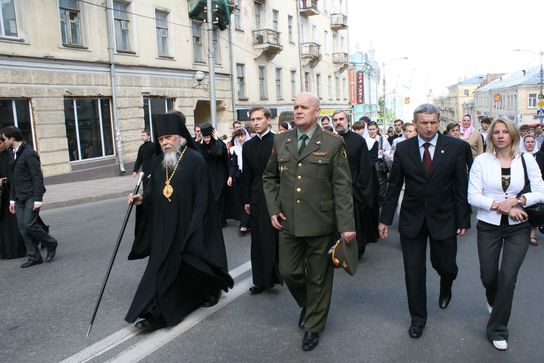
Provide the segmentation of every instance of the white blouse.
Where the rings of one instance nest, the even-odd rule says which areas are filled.
[[[505,192],[502,187],[502,174],[500,162],[495,156],[495,154],[490,152],[484,152],[475,158],[470,171],[468,190],[468,202],[473,206],[478,208],[477,219],[495,225],[500,225],[501,218],[501,214],[491,209],[492,203],[495,201],[499,202],[504,199],[515,198],[519,192],[523,189],[525,182],[523,166],[520,156],[516,156],[512,161],[510,171],[510,184]],[[526,199],[526,207],[540,202],[544,202],[544,183],[540,169],[534,158],[530,155],[524,154],[524,156],[531,188],[531,193],[522,194]],[[509,225],[522,223],[509,218]]]

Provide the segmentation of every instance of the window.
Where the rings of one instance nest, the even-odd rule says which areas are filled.
[[[536,93],[532,93],[528,95],[528,108],[536,108],[537,104],[537,95]]]
[[[293,26],[293,16],[288,15],[288,41],[292,43],[294,43]]]
[[[266,67],[264,66],[260,66],[258,67],[259,85],[259,89],[260,99],[267,99],[266,84]]]
[[[291,70],[290,75],[291,73],[291,81],[290,79],[291,85],[291,95],[292,99],[294,99],[296,95],[296,70]]]
[[[323,44],[324,52],[325,54],[329,54],[328,43],[328,31],[324,31],[324,35]]]
[[[247,99],[246,93],[245,78],[245,65],[243,64],[238,64],[236,65],[237,73],[237,77],[238,95],[238,99]]]
[[[273,10],[273,20],[272,22],[273,26],[273,30],[278,31],[279,31],[279,11],[277,10]]]
[[[316,74],[316,94],[320,100],[322,98],[321,95],[321,74]]]
[[[115,33],[116,50],[119,52],[128,52],[132,51],[132,48],[130,36],[130,18],[128,12],[129,4],[116,1],[114,1],[113,4],[114,21]]]
[[[144,128],[150,130],[152,139],[154,138],[154,133],[152,119],[157,115],[164,114],[168,112],[173,109],[174,103],[174,98],[158,97],[144,97]]]
[[[328,78],[328,96],[329,100],[331,100],[333,99],[333,95],[332,90],[333,90],[332,81],[332,76],[329,75]]]
[[[347,100],[347,81],[346,77],[343,77],[342,80],[342,89],[343,99],[346,100]]]
[[[221,59],[219,41],[219,36],[218,29],[216,29],[214,28],[212,35],[213,48],[214,50],[215,58],[214,60],[215,64],[220,65],[221,63]]]
[[[31,107],[29,99],[0,99],[0,129],[10,126],[16,126],[21,130],[24,140],[29,144],[34,147],[32,124]]]
[[[155,10],[155,22],[156,26],[157,46],[157,52],[158,56],[166,57],[170,56],[168,46],[168,42],[169,32],[167,19],[168,17],[168,13],[164,11],[159,10]]]
[[[304,89],[306,92],[310,92],[311,91],[310,82],[310,74],[309,72],[305,72],[304,75]]]
[[[467,89],[465,90],[464,91],[464,96],[469,96],[469,90]]]
[[[0,0],[0,36],[11,37],[18,37],[16,14],[15,7],[15,0]]]
[[[276,68],[275,72],[276,74],[276,96],[278,100],[282,99],[283,98],[282,93],[282,68]]]
[[[109,99],[99,98],[93,99],[65,99],[64,103],[65,115],[65,124],[68,143],[69,157],[70,161],[76,161],[114,155],[113,138],[113,133]]]
[[[202,55],[202,23],[194,21],[192,23],[193,51],[193,58],[194,62],[203,62]]]
[[[261,29],[261,9],[262,11],[261,4],[259,3],[254,3],[255,7],[255,26],[257,30]]]
[[[242,26],[241,7],[241,0],[236,0],[235,4],[234,13],[234,21],[235,29],[238,30],[243,30]]]
[[[77,0],[59,0],[59,9],[60,21],[62,44],[66,46],[82,46],[80,15],[79,4]]]
[[[336,100],[340,100],[340,78],[337,74],[335,77],[336,85]]]

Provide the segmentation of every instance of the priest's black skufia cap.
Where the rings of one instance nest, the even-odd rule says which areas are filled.
[[[210,136],[212,133],[214,129],[212,125],[208,123],[206,123],[201,125],[200,126],[201,132],[203,136]]]
[[[154,127],[154,134],[157,139],[163,136],[170,135],[183,135],[183,119],[180,115],[174,114],[162,114],[160,115],[154,115],[153,119]]]

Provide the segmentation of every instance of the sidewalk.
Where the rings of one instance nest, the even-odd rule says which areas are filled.
[[[133,191],[138,179],[133,179],[131,173],[127,175],[87,181],[58,184],[46,185],[46,192],[44,196],[44,210],[69,206],[117,197],[126,196]]]

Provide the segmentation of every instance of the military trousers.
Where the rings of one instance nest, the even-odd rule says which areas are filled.
[[[331,301],[333,278],[333,269],[328,252],[333,243],[334,234],[306,237],[297,237],[285,231],[279,231],[279,266],[280,274],[293,297],[301,308],[305,308],[304,325],[306,330],[312,332],[322,332],[325,326]]]

